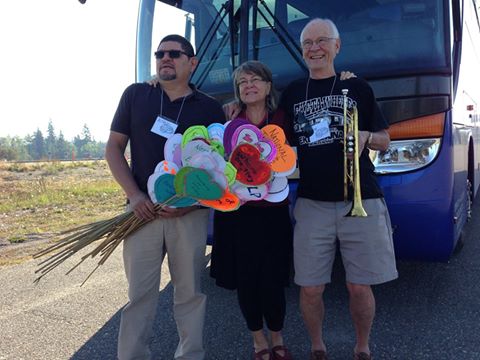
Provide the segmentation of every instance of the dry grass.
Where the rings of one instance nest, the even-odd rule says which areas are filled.
[[[38,163],[0,163],[0,265],[13,264],[31,258],[32,254],[47,246],[60,231],[99,220],[108,219],[122,212],[125,199],[123,193],[112,177],[109,171],[105,161],[92,161],[88,162],[60,162]]]

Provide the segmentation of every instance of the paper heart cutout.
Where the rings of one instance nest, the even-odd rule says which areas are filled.
[[[174,163],[170,161],[162,160],[164,161],[159,162],[155,168],[153,173],[149,177],[147,181],[147,190],[150,197],[153,203],[158,203],[155,193],[155,183],[157,180],[157,178],[165,174],[173,176],[178,172],[178,166]]]
[[[234,148],[241,143],[246,143],[255,144],[263,138],[262,132],[255,126],[251,124],[243,124],[238,127],[234,132],[231,138],[231,142],[232,148]]]
[[[288,197],[289,191],[288,180],[285,176],[279,177],[275,176],[270,183],[270,187],[267,196],[263,199],[270,202],[277,203],[282,201]]]
[[[200,200],[213,200],[221,198],[223,194],[223,189],[213,181],[211,177],[206,170],[189,167],[184,167],[176,174],[174,181],[174,188],[177,195],[189,197]]]
[[[154,186],[154,190],[155,196],[156,201],[153,203],[165,203],[165,205],[175,207],[186,207],[194,205],[197,201],[195,199],[186,197],[178,197],[174,188],[174,182],[175,176],[171,174],[162,174],[156,178]]]
[[[201,139],[196,139],[188,142],[182,149],[182,162],[183,166],[193,166],[189,163],[193,157],[198,154],[209,154],[213,151],[210,145]]]
[[[215,140],[210,140],[210,145],[213,151],[224,157],[225,153],[224,147],[223,144],[223,139],[222,142]]]
[[[210,170],[209,173],[212,178],[212,180],[224,190],[228,188],[228,181],[224,173],[217,170]]]
[[[208,136],[208,131],[206,127],[201,125],[195,125],[197,126],[192,126],[186,129],[182,137],[182,148],[184,148],[186,144],[192,140],[197,138],[208,139],[209,135]]]
[[[279,126],[270,124],[262,128],[262,132],[265,138],[270,139],[274,144],[277,150],[276,156],[272,161],[270,165],[272,170],[279,173],[286,172],[292,169],[292,167],[294,171],[296,164],[296,155],[292,147],[286,144],[286,139],[285,135],[283,131]]]
[[[243,184],[251,186],[252,185],[260,185],[269,181],[271,177],[272,172],[269,164],[261,159],[260,152],[255,146],[247,143],[242,143],[234,149],[230,158],[230,161],[237,170],[236,180]]]
[[[218,199],[214,200],[201,200],[198,202],[202,205],[207,206],[216,210],[224,212],[233,211],[239,208],[240,204],[240,199],[234,194],[228,191],[225,191],[222,197]]]
[[[211,140],[213,140],[223,144],[223,138],[225,130],[225,126],[223,124],[217,123],[211,123],[207,128],[208,133],[210,141]]]
[[[269,188],[268,184],[263,184],[256,186],[247,186],[237,181],[232,185],[231,190],[238,198],[244,202],[251,201],[259,201],[265,198],[268,194]]]
[[[224,173],[227,179],[228,183],[229,186],[233,185],[236,180],[237,169],[230,163],[232,162],[226,162]]]
[[[256,146],[259,150],[261,154],[262,159],[270,163],[275,159],[277,152],[277,150],[274,144],[271,140],[264,138],[263,139],[256,144],[255,143]]]
[[[165,174],[171,174],[175,175],[178,172],[179,168],[176,163],[170,161],[164,160],[157,164],[154,170],[154,173]]]
[[[173,162],[179,166],[181,166],[181,150],[182,134],[176,133],[167,139],[164,146],[164,156],[165,160]]]
[[[247,120],[242,118],[237,118],[235,119],[230,121],[226,123],[225,130],[223,140],[223,144],[225,151],[225,153],[227,156],[231,154],[233,148],[232,145],[231,140],[234,133],[237,128],[242,125],[251,123]]]
[[[217,167],[217,163],[211,154],[212,153],[195,153],[189,160],[185,165],[188,166],[201,169],[209,170],[213,170]]]
[[[256,146],[260,150],[261,158],[268,162],[270,162],[275,158],[277,150],[276,149],[274,143],[270,140],[264,137],[262,131],[255,126],[251,124],[246,124],[238,127],[232,136],[232,148],[234,148],[241,143],[249,143]]]

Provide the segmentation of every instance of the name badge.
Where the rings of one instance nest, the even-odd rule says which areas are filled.
[[[151,132],[166,138],[170,138],[175,132],[178,126],[177,124],[170,120],[164,117],[160,116],[158,116],[154,124],[151,129]]]
[[[312,126],[313,133],[310,137],[309,139],[310,143],[312,143],[323,139],[331,136],[329,125],[330,121],[326,118],[321,118],[319,122],[313,125]]]

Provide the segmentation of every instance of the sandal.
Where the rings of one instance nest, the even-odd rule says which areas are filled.
[[[310,356],[310,360],[328,360],[327,354],[326,351],[322,350],[312,350]]]
[[[271,349],[273,357],[271,358],[274,360],[293,360],[293,357],[291,353],[288,349],[288,348],[283,345],[279,345],[275,346]],[[280,352],[283,351],[284,353],[284,355],[280,355],[279,352]]]
[[[272,354],[269,349],[264,349],[257,352],[256,353],[254,349],[254,355],[253,359],[256,360],[273,360],[272,355]],[[267,355],[269,356],[266,359],[262,356],[264,356]]]
[[[364,352],[359,352],[361,353],[355,353],[354,356],[354,360],[372,360],[373,358],[371,354],[368,354]]]

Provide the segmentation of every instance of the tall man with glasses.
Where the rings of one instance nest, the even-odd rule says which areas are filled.
[[[118,356],[119,360],[150,359],[152,355],[149,346],[152,335],[158,300],[161,268],[164,257],[168,254],[169,269],[174,290],[174,316],[177,326],[179,342],[174,359],[202,360],[206,357],[203,347],[203,328],[205,313],[206,297],[200,290],[200,276],[206,265],[205,251],[209,210],[194,206],[183,208],[165,207],[156,212],[148,195],[147,181],[158,163],[164,159],[163,149],[167,138],[174,133],[182,133],[189,127],[195,125],[208,125],[215,122],[224,122],[225,118],[221,105],[214,99],[199,91],[188,81],[198,62],[191,44],[184,38],[178,35],[169,35],[162,39],[155,54],[157,76],[160,86],[153,87],[145,83],[132,84],[124,91],[111,125],[111,130],[106,149],[106,158],[113,176],[123,189],[128,200],[128,209],[132,210],[138,218],[150,221],[124,242],[123,255],[128,287],[129,302],[122,310],[118,342]],[[124,154],[128,141],[131,149],[131,165],[125,159]]]
[[[331,281],[331,273],[336,251],[337,238],[342,256],[350,302],[350,310],[356,334],[356,343],[353,350],[355,360],[368,360],[372,358],[369,346],[369,337],[375,313],[375,301],[371,285],[386,282],[397,278],[390,220],[383,196],[374,174],[374,167],[369,158],[368,149],[387,150],[389,142],[388,124],[379,110],[372,90],[366,82],[357,78],[340,81],[334,67],[334,60],[340,49],[339,33],[333,22],[327,19],[314,19],[307,24],[301,34],[303,58],[309,69],[309,78],[292,82],[282,94],[280,105],[293,121],[293,140],[297,146],[300,174],[294,215],[296,222],[294,233],[294,251],[295,281],[300,287],[300,306],[311,342],[310,360],[326,360],[327,356],[322,329],[324,314],[323,292],[326,284]],[[345,98],[350,107],[354,104],[358,109],[358,150],[360,167],[360,186],[367,217],[351,217],[345,216],[352,207],[351,201],[344,202],[344,168],[343,133],[344,129],[343,108]],[[342,94],[342,89],[349,89],[346,96]]]

